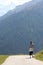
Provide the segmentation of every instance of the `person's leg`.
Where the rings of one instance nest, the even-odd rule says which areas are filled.
[[[31,60],[31,56],[30,54],[30,58]]]
[[[30,58],[31,60],[31,55],[32,57],[31,53],[32,52],[29,52]]]
[[[32,54],[32,59],[33,57],[33,51],[31,52]]]

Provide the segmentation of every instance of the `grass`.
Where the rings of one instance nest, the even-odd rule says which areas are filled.
[[[39,60],[43,61],[43,50],[35,54],[35,58],[38,60]]]
[[[0,55],[0,65],[5,61],[8,56],[9,55]]]

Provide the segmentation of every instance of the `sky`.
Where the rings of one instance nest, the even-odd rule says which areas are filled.
[[[0,16],[4,16],[3,15],[10,10],[14,9],[16,6],[21,5],[27,2],[31,1],[33,0],[0,0]]]

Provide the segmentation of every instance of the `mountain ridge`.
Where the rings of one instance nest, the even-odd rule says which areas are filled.
[[[25,8],[29,8],[32,7],[40,2],[42,0],[32,0],[32,1],[25,3],[22,5],[15,6],[17,7],[15,8],[14,9],[9,11],[4,15],[0,17],[1,21],[3,17],[3,19],[10,15],[17,13],[25,9]]]

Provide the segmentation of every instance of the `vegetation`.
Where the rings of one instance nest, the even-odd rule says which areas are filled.
[[[43,50],[35,54],[35,58],[39,60],[43,61]]]
[[[8,56],[9,55],[0,55],[0,65],[5,61]]]

